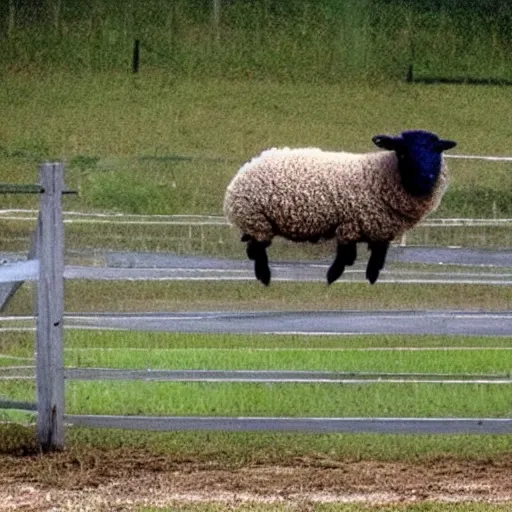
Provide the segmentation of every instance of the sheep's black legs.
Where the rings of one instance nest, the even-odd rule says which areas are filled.
[[[328,284],[330,284],[338,279],[342,274],[346,265],[350,266],[355,262],[357,254],[356,243],[350,243],[348,244],[338,244],[336,257],[334,261],[330,267],[327,273],[327,280]]]
[[[268,263],[268,257],[265,249],[270,246],[270,242],[266,241],[260,242],[245,234],[242,237],[242,241],[247,241],[246,253],[249,259],[254,261],[254,269],[256,278],[265,285],[270,284],[271,272]]]
[[[366,277],[371,284],[373,284],[377,281],[380,271],[384,266],[385,260],[389,246],[389,242],[369,242],[368,247],[371,253],[367,266],[366,271]]]

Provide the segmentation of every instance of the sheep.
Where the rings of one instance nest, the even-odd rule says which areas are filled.
[[[255,277],[265,285],[270,284],[271,276],[266,250],[276,235],[295,242],[315,242],[336,238],[336,257],[327,272],[327,283],[331,284],[341,276],[346,266],[353,265],[357,256],[356,243],[366,243],[370,252],[365,278],[374,285],[384,265],[390,242],[410,229],[437,208],[448,185],[448,175],[442,152],[457,146],[455,141],[441,139],[434,133],[422,130],[403,131],[399,136],[377,135],[371,139],[375,145],[385,150],[367,153],[327,152],[317,148],[275,148],[264,151],[241,167],[227,188],[224,201],[224,212],[229,221],[241,230],[241,241],[247,243],[246,250],[247,257],[254,262]]]

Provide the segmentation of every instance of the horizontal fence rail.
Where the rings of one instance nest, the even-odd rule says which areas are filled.
[[[189,382],[262,383],[333,383],[350,384],[401,383],[478,384],[512,384],[512,377],[502,374],[487,375],[467,374],[391,373],[367,372],[330,372],[308,371],[278,371],[256,370],[136,370],[93,368],[67,368],[65,372],[65,378],[75,380],[134,380],[157,381]]]
[[[69,380],[134,380],[184,382],[230,382],[313,383],[326,382],[350,384],[399,382],[426,383],[485,384],[512,384],[512,373],[430,373],[408,372],[360,372],[356,371],[334,372],[299,370],[158,370],[136,369],[100,368],[64,368],[64,377]],[[0,367],[0,379],[6,378],[13,379],[35,378],[36,369],[34,365],[8,366]]]
[[[201,226],[232,226],[224,216],[216,215],[150,215],[107,213],[68,212],[63,212],[63,220],[65,224],[109,223],[118,224],[164,225]],[[479,227],[512,226],[512,218],[429,218],[418,225],[426,227],[460,227],[464,226]],[[0,218],[4,220],[33,222],[37,220],[38,210],[18,209],[5,209],[0,211]]]
[[[139,369],[85,368],[64,368],[64,377],[69,380],[131,380],[185,382],[254,383],[304,383],[308,384],[323,383],[347,384],[404,383],[449,384],[512,384],[512,377],[509,373],[493,374],[463,374],[398,372],[337,372],[290,370],[161,370]],[[13,366],[9,367],[0,367],[0,380],[30,379],[35,377],[36,366]]]
[[[512,434],[512,419],[486,418],[326,418],[282,417],[278,418],[268,417],[202,417],[198,416],[184,417],[81,415],[65,415],[64,420],[68,425],[80,427],[113,428],[153,431],[200,431],[261,432],[269,431],[280,432],[348,433],[413,434]]]
[[[37,411],[37,403],[33,402],[17,401],[13,400],[9,400],[0,398],[0,409],[6,409],[24,411]]]
[[[500,162],[512,162],[512,157],[506,156],[496,156],[488,155],[490,156],[482,155],[467,155],[459,154],[461,155],[453,154],[445,154],[443,158],[455,159],[478,160]]]

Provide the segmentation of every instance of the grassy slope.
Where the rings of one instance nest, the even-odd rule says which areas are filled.
[[[327,149],[372,150],[371,137],[380,132],[398,132],[407,128],[426,128],[459,141],[454,153],[507,154],[512,142],[512,133],[506,129],[512,89],[496,87],[406,85],[394,82],[370,85],[351,82],[337,85],[306,85],[251,81],[237,82],[221,80],[177,81],[163,72],[148,72],[136,78],[112,73],[77,76],[64,73],[49,75],[4,75],[0,80],[0,111],[9,122],[0,127],[0,181],[34,181],[36,164],[44,158],[65,160],[68,165],[67,180],[69,185],[80,187],[82,198],[70,200],[69,206],[75,209],[110,209],[142,213],[221,213],[224,189],[240,164],[264,148],[274,146],[317,146]],[[512,173],[510,164],[456,161],[450,163],[453,173],[452,186],[438,215],[493,215],[492,202],[497,202],[494,213],[511,216]],[[20,205],[31,200],[18,197],[6,199],[6,205]]]

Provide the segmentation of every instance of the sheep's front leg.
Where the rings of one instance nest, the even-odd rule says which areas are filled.
[[[268,287],[271,279],[271,272],[268,263],[268,257],[265,249],[272,243],[268,241],[258,241],[248,235],[242,235],[242,241],[247,241],[246,253],[249,259],[254,261],[254,269],[256,278]]]
[[[380,272],[384,266],[387,253],[389,246],[389,242],[374,241],[369,243],[368,247],[371,253],[367,266],[366,273],[366,277],[370,283],[370,284],[374,284],[377,280]]]
[[[329,285],[338,279],[344,271],[346,265],[350,266],[355,262],[357,255],[357,250],[355,241],[347,244],[337,243],[337,253],[334,261],[328,270],[327,275],[327,281]]]

